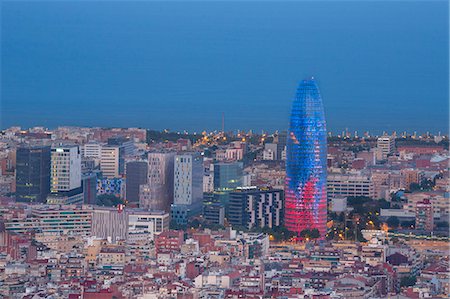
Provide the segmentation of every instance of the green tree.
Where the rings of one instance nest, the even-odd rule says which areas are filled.
[[[121,198],[116,196],[112,194],[102,194],[96,197],[96,204],[102,206],[106,206],[111,207],[116,206],[120,204],[123,204],[124,202]]]
[[[407,277],[402,277],[400,281],[400,287],[407,287],[414,286],[416,282],[416,277],[414,276],[405,276]]]
[[[317,228],[313,228],[315,229],[311,230],[310,235],[311,239],[316,239],[320,238],[320,233],[318,229]]]

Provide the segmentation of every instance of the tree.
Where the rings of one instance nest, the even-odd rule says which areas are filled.
[[[316,239],[320,238],[320,233],[318,229],[316,228],[315,228],[309,233],[311,233],[310,237],[312,238],[310,239]]]
[[[305,229],[300,232],[300,237],[303,238],[310,238],[311,232],[309,229]]]
[[[124,203],[122,199],[112,194],[102,194],[96,197],[96,204],[102,206],[106,206],[111,207],[119,205]]]
[[[396,229],[394,228],[398,228],[398,227],[400,223],[399,219],[397,219],[399,218],[395,216],[391,216],[387,219],[386,223],[387,223],[389,227]]]
[[[416,282],[416,277],[414,276],[405,276],[407,277],[402,277],[400,283],[400,287],[407,287],[414,286]]]

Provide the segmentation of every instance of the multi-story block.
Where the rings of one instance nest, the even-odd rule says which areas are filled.
[[[171,208],[172,219],[179,224],[186,224],[189,217],[200,213],[202,208],[203,192],[203,160],[200,154],[195,153],[191,154],[176,155],[174,167],[174,202]]]
[[[50,192],[50,174],[51,160],[50,147],[46,146],[29,146],[25,145],[17,148],[16,155],[16,197],[17,201],[33,203],[42,203],[46,201],[48,193]]]
[[[148,179],[148,161],[131,161],[126,164],[126,182],[125,186],[126,194],[125,199],[130,202],[139,202],[139,198],[140,186],[146,184]]]
[[[124,147],[115,145],[108,145],[102,147],[101,152],[100,164],[100,168],[103,174],[107,178],[118,178],[124,174]]]
[[[393,136],[382,136],[377,139],[377,149],[379,149],[381,153],[381,157],[382,159],[386,159],[388,155],[390,155],[394,153],[395,149],[395,137]]]
[[[247,187],[238,188],[235,192],[230,193],[229,213],[228,220],[232,225],[241,226],[248,228],[259,227],[261,228],[266,227],[271,228],[279,226],[283,223],[281,220],[283,209],[283,191],[281,190],[267,188]]]
[[[51,193],[47,199],[47,203],[52,204],[65,204],[82,203],[84,199],[83,193],[83,189],[81,185],[81,154],[78,146],[74,145],[63,145],[51,148]]]
[[[341,174],[329,173],[327,180],[327,190],[328,198],[357,196],[364,196],[374,198],[374,190],[373,183],[370,177],[371,176],[367,176],[359,174]]]
[[[433,208],[432,204],[429,199],[425,199],[416,203],[416,210],[415,214],[416,216],[415,223],[415,227],[417,230],[421,230],[425,231],[432,232],[434,227],[434,217]]]
[[[173,201],[174,179],[174,165],[175,153],[165,152],[167,153],[159,152],[152,152],[148,154],[148,183],[144,185],[141,185],[139,199],[140,207],[155,210],[160,210],[168,212],[170,211],[170,206]]]

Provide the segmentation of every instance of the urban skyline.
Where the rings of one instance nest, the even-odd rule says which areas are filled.
[[[450,233],[449,62],[449,5],[447,0],[361,1],[194,1],[3,1],[0,5],[1,44],[0,135],[0,298],[107,299],[370,299],[450,298]]]

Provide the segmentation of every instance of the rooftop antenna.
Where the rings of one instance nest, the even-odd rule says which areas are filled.
[[[224,112],[222,112],[222,133],[225,133],[224,128],[225,125]]]

